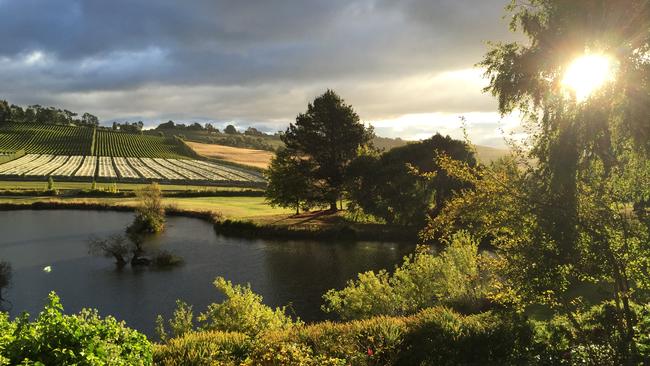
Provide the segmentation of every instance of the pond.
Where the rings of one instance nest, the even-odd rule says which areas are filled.
[[[236,283],[250,283],[254,292],[263,296],[266,304],[272,306],[290,305],[293,312],[307,322],[332,318],[320,310],[323,293],[332,288],[340,288],[358,273],[372,269],[391,268],[414,249],[413,245],[373,242],[332,242],[249,240],[216,235],[211,224],[198,219],[174,217],[168,219],[166,231],[146,242],[149,248],[165,249],[183,258],[183,266],[165,270],[127,267],[117,271],[112,259],[88,255],[87,241],[92,235],[101,237],[121,233],[132,220],[133,213],[69,210],[25,211],[0,211],[0,259],[9,261],[13,268],[12,285],[4,293],[13,316],[25,311],[33,315],[41,310],[49,292],[54,291],[60,296],[67,313],[77,312],[84,307],[98,309],[101,315],[112,315],[148,335],[152,336],[156,314],[170,317],[175,307],[175,299],[181,299],[193,305],[196,314],[204,310],[208,304],[223,300],[212,284],[215,277],[221,276]],[[51,266],[51,272],[44,271],[45,266]]]

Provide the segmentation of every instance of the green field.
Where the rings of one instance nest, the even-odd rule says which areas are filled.
[[[161,158],[187,158],[181,143],[172,137],[165,137],[146,135],[130,134],[106,130],[97,130],[95,144],[95,155],[102,156],[142,157]]]
[[[219,212],[229,218],[248,218],[271,215],[289,215],[293,213],[293,210],[274,208],[267,204],[264,197],[209,197],[187,198],[166,198],[163,198],[163,204],[167,206],[172,206],[179,209],[193,211],[210,211]],[[19,204],[31,204],[35,202],[50,202],[81,203],[95,203],[113,205],[134,206],[138,204],[137,198],[77,198],[55,197],[0,197],[0,204],[6,203]]]
[[[14,151],[23,149],[29,154],[77,155],[122,156],[156,158],[191,158],[190,152],[182,142],[172,137],[163,137],[150,135],[130,134],[101,129],[95,129],[88,127],[83,127],[28,123],[9,123],[0,125],[0,151]]]
[[[7,151],[24,149],[26,153],[64,155],[91,155],[91,150],[93,139],[93,129],[88,127],[83,127],[52,125],[45,125],[22,123],[1,124],[0,131],[0,150]]]

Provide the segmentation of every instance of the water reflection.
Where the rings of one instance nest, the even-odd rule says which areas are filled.
[[[48,293],[53,290],[60,295],[67,312],[77,312],[83,307],[97,308],[102,315],[111,314],[147,334],[152,334],[155,317],[159,313],[168,317],[173,311],[176,299],[181,299],[193,305],[196,312],[203,310],[209,303],[222,300],[211,284],[216,276],[222,276],[236,283],[250,282],[254,291],[262,295],[266,303],[273,306],[291,304],[295,312],[307,322],[327,318],[320,310],[322,294],[328,289],[341,287],[359,272],[371,269],[391,268],[415,246],[389,243],[361,242],[357,243],[251,240],[228,238],[215,235],[211,225],[199,220],[186,218],[169,218],[166,232],[146,243],[149,248],[164,248],[183,258],[185,265],[170,270],[132,269],[128,266],[121,270],[116,270],[112,259],[92,257],[88,254],[86,242],[91,235],[102,236],[120,233],[132,218],[132,214],[119,212],[67,211],[26,211],[0,212],[0,258],[10,261],[13,267],[13,283],[5,297],[12,302],[12,316],[26,310],[34,315],[41,309]],[[43,271],[44,266],[52,266],[49,273]]]

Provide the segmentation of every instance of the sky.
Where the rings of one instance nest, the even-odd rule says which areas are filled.
[[[497,147],[503,146],[503,134],[516,130],[519,121],[513,116],[499,117],[495,98],[480,91],[487,83],[475,65],[487,51],[486,41],[509,41],[515,37],[509,30],[504,8],[510,0],[112,0],[0,0],[0,98],[19,105],[40,104],[95,114],[105,123],[142,120],[149,126],[172,119],[178,122],[213,122],[217,127],[233,124],[241,128],[252,126],[268,132],[283,130],[316,97],[331,88],[352,105],[364,122],[373,125],[379,136],[423,139],[437,132],[462,137],[460,117],[466,118],[470,137],[474,143]]]

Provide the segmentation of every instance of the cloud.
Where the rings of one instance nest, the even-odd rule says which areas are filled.
[[[390,0],[249,0],[196,0],[186,4],[171,0],[36,0],[0,1],[0,85],[10,85],[0,97],[21,104],[54,104],[71,109],[94,112],[103,120],[135,118],[151,121],[166,119],[232,121],[275,129],[285,126],[304,110],[308,102],[327,88],[334,89],[356,108],[365,121],[401,121],[400,116],[437,113],[450,115],[496,111],[493,99],[481,93],[480,71],[471,69],[485,52],[484,40],[512,39],[501,16],[508,0],[406,0],[397,2]],[[391,133],[403,128],[395,124]]]

